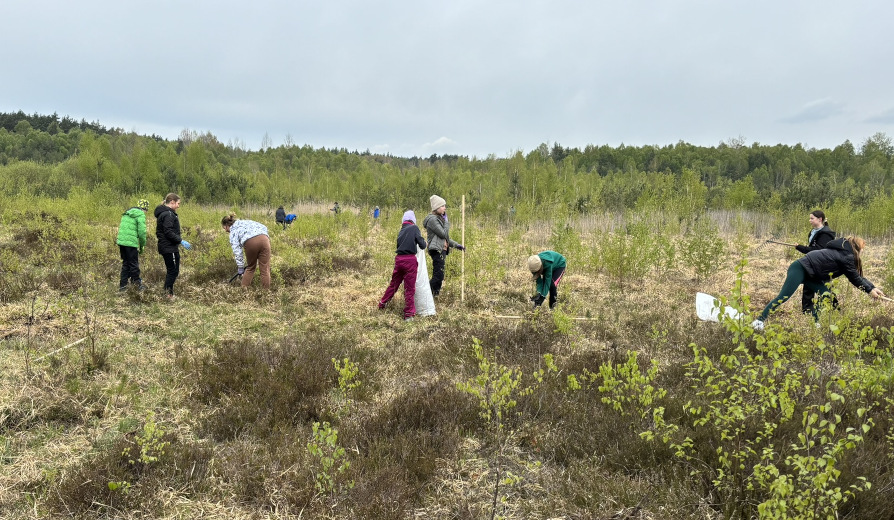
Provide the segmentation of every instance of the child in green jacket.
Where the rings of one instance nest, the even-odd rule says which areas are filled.
[[[129,209],[122,214],[116,242],[119,247],[122,263],[122,267],[119,287],[119,291],[127,291],[129,281],[139,286],[139,290],[145,289],[140,276],[139,256],[143,251],[147,239],[146,216],[149,206],[148,200],[140,199],[135,207]]]
[[[537,294],[531,298],[535,309],[543,303],[548,293],[549,296],[549,305],[550,309],[554,309],[557,299],[557,291],[558,285],[564,273],[566,265],[566,261],[565,257],[558,253],[553,251],[545,251],[535,255],[530,256],[527,261],[527,266],[533,275],[533,279],[536,285]]]

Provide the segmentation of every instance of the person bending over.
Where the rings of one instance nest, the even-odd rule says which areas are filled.
[[[543,303],[548,295],[549,297],[549,306],[552,310],[556,305],[558,293],[557,294],[558,286],[564,274],[566,265],[566,261],[565,257],[554,251],[545,251],[535,255],[530,256],[527,261],[527,266],[533,277],[537,293],[531,299],[535,309]]]
[[[877,299],[884,296],[883,292],[863,276],[863,272],[861,255],[865,247],[864,239],[857,237],[849,237],[830,241],[825,248],[808,252],[803,258],[793,261],[789,266],[786,278],[778,295],[767,304],[759,317],[751,325],[757,330],[763,330],[765,322],[771,312],[790,298],[797,288],[802,285],[823,297],[830,293],[826,282],[843,274],[851,284]],[[813,313],[814,319],[818,318],[817,310],[814,306]]]
[[[255,221],[244,219],[237,219],[233,213],[222,218],[221,224],[223,228],[229,235],[229,239],[237,266],[237,274],[242,275],[241,285],[246,288],[251,285],[255,270],[259,270],[262,286],[266,289],[270,289],[271,279],[270,269],[271,255],[271,247],[267,227]]]

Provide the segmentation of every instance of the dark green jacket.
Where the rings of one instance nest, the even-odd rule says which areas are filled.
[[[553,283],[553,276],[555,269],[566,268],[566,261],[565,257],[558,253],[553,251],[545,251],[537,254],[541,260],[543,268],[541,274],[535,280],[537,290],[538,294],[543,295],[544,297],[548,296],[550,287]]]
[[[137,248],[142,251],[146,243],[147,238],[146,215],[144,211],[135,207],[129,209],[122,214],[116,242],[117,245]]]

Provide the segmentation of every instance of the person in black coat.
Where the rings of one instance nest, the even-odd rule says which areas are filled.
[[[287,228],[286,227],[286,213],[283,206],[279,206],[275,213],[275,223],[282,225],[283,229]]]
[[[830,241],[825,248],[809,252],[802,258],[794,261],[790,266],[784,284],[778,295],[767,304],[759,318],[752,323],[752,327],[759,330],[763,329],[765,321],[771,312],[791,297],[798,287],[802,285],[823,296],[830,292],[825,282],[844,274],[850,283],[877,299],[884,296],[883,292],[863,276],[861,254],[866,244],[860,237],[849,237]],[[816,320],[817,312],[814,307],[813,314]]]
[[[191,244],[182,238],[179,218],[176,211],[180,206],[180,197],[174,193],[169,193],[165,198],[164,203],[156,207],[154,214],[156,221],[156,232],[158,253],[163,257],[166,267],[166,276],[164,284],[164,289],[170,299],[174,299],[173,286],[179,274],[180,264],[179,246],[183,246],[187,250],[191,249]]]
[[[795,246],[796,250],[804,254],[821,249],[825,248],[829,242],[835,239],[835,232],[830,229],[823,211],[819,210],[815,210],[809,214],[809,222],[812,228],[808,235],[807,246],[799,244]],[[814,304],[815,292],[805,285],[802,292],[802,312],[807,313],[813,313],[814,309]],[[837,298],[833,297],[832,305],[837,309],[838,305]]]

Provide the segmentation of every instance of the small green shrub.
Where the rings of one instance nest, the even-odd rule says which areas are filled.
[[[350,463],[347,459],[344,448],[338,445],[338,430],[334,428],[327,422],[320,423],[314,422],[312,426],[312,438],[307,444],[307,449],[316,462],[315,485],[319,493],[330,494],[353,488],[354,484],[352,480],[344,482],[343,475],[350,467]]]
[[[699,218],[687,231],[683,239],[680,253],[685,264],[692,266],[698,281],[702,281],[722,269],[727,254],[725,240],[720,237],[716,226],[705,218]]]

